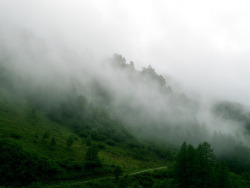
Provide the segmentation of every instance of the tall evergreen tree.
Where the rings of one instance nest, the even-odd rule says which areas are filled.
[[[187,145],[185,141],[182,145],[180,150],[177,156],[177,159],[175,167],[175,178],[177,181],[180,187],[186,187],[187,183]]]
[[[212,179],[212,175],[213,165],[215,161],[215,157],[213,151],[213,150],[210,145],[206,142],[204,142],[198,146],[196,151],[197,155],[196,162],[197,166],[196,171],[197,177],[196,179],[197,187],[203,188],[207,187],[211,187]]]
[[[214,182],[214,187],[219,188],[227,188],[232,187],[229,184],[229,174],[228,169],[225,163],[224,162],[220,162],[218,163],[217,163],[215,167]]]
[[[201,144],[195,149],[192,145],[188,145],[184,142],[182,145],[177,157],[175,168],[175,178],[177,182],[179,187],[184,188],[192,187],[193,188],[213,187],[214,183],[214,165],[215,159],[212,148],[211,147],[207,142],[205,142]]]

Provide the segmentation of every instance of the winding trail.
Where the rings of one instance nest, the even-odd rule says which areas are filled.
[[[138,174],[143,173],[149,171],[157,170],[162,169],[164,169],[168,167],[166,166],[162,167],[161,167],[149,169],[136,172],[129,174],[128,173],[129,176]]]
[[[70,183],[65,183],[65,181],[63,185],[57,184],[59,185],[55,185],[45,186],[48,187],[62,187],[64,185],[70,186],[77,185],[89,182],[89,181],[96,180],[111,178],[114,178],[111,176],[109,177],[97,178],[91,179],[84,181],[77,181],[73,183],[74,182]],[[132,176],[138,174],[150,171],[158,170],[162,169],[166,169],[168,167],[166,166],[162,166],[164,167],[153,168],[139,171],[128,174],[128,176]]]

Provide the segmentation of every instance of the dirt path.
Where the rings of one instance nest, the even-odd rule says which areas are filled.
[[[133,175],[143,173],[149,171],[157,170],[162,169],[164,169],[168,167],[166,166],[162,167],[161,167],[149,169],[136,172],[135,172],[127,175]]]
[[[64,185],[70,186],[77,185],[81,184],[86,183],[93,180],[97,180],[109,178],[114,178],[112,177],[104,177],[102,178],[98,178],[82,181],[80,181],[68,183],[64,182],[64,184],[62,185],[59,184],[57,185],[45,186],[48,187],[62,187]],[[163,166],[165,167],[161,167],[149,169],[143,170],[128,174],[128,176],[130,176],[146,172],[151,171],[163,169],[167,168],[167,166]]]

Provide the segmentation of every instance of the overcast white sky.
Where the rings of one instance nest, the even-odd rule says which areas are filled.
[[[250,105],[250,10],[250,1],[244,0],[212,0],[208,1],[192,0],[187,1],[181,0],[101,0],[0,0],[0,29],[6,31],[21,28],[29,30],[39,37],[44,38],[47,42],[66,45],[70,49],[99,60],[110,56],[114,53],[121,53],[128,61],[133,60],[138,69],[149,64],[162,74],[166,73],[192,91],[198,92],[204,95],[212,96],[239,101]]]

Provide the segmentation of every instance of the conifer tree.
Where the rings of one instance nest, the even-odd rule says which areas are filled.
[[[180,187],[186,187],[187,183],[187,156],[186,158],[187,154],[187,146],[185,141],[182,145],[180,150],[177,156],[177,159],[175,167],[175,177],[177,181],[178,182]]]

